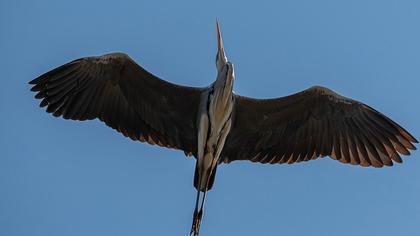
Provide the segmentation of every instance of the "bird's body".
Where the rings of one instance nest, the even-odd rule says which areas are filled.
[[[312,160],[326,156],[344,163],[355,165],[381,167],[403,162],[398,154],[411,155],[408,149],[415,150],[413,143],[419,142],[402,127],[381,113],[363,103],[342,96],[326,88],[316,86],[289,96],[270,99],[256,99],[233,94],[234,68],[225,55],[219,26],[217,23],[218,43],[218,52],[216,57],[217,75],[216,81],[206,88],[195,88],[173,84],[158,78],[145,70],[124,53],[113,53],[97,57],[88,57],[75,60],[42,75],[30,82],[33,86],[31,90],[38,92],[35,97],[42,100],[40,107],[48,106],[46,111],[66,119],[83,120],[99,119],[131,139],[181,150],[188,156],[193,156],[197,159],[194,179],[197,195],[191,234],[198,235],[206,194],[213,184],[218,164],[231,162],[237,160],[247,160],[263,163],[293,163]],[[203,196],[199,208],[201,191]]]
[[[233,81],[233,64],[227,64],[221,70],[215,83],[204,94],[204,98],[201,102],[198,121],[198,147],[197,160],[198,176],[195,176],[196,186],[200,191],[205,191],[206,185],[206,181],[210,178],[211,174],[216,167],[227,136],[230,130],[232,122],[233,97],[232,89]],[[211,188],[213,182],[210,182],[210,186],[206,186]]]

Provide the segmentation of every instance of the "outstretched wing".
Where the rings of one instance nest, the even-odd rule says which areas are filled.
[[[413,143],[418,143],[416,139],[400,126],[384,115],[372,108],[362,103],[339,95],[329,89],[317,86],[290,96],[273,99],[256,99],[239,96],[235,96],[235,106],[232,129],[226,140],[224,149],[221,155],[222,161],[227,163],[236,160],[250,160],[254,162],[269,163],[292,163],[311,160],[325,156],[329,156],[344,163],[350,163],[355,165],[381,167],[385,165],[390,166],[395,162],[403,162],[398,154],[410,155],[408,149],[415,150]]]
[[[46,111],[56,116],[61,116],[66,119],[81,120],[90,120],[98,118],[106,124],[132,139],[171,148],[179,149],[190,155],[196,152],[197,144],[196,117],[202,89],[175,85],[160,79],[148,72],[137,64],[128,55],[121,53],[113,53],[102,56],[81,58],[68,63],[42,75],[30,82],[33,86],[31,90],[37,92],[35,97],[42,100],[40,107],[47,107]]]

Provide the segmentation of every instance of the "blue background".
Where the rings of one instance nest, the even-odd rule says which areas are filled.
[[[212,82],[216,75],[215,63],[216,45],[215,18],[220,17],[227,55],[236,68],[235,93],[256,97],[274,97],[287,95],[315,85],[326,86],[342,94],[369,104],[398,122],[419,139],[420,71],[420,2],[405,0],[313,1],[309,0],[267,1],[130,1],[40,1],[0,0],[0,109],[0,235],[8,236],[129,235],[187,235],[190,229],[195,193],[192,182],[195,159],[184,157],[183,153],[131,141],[98,121],[78,122],[54,118],[38,107],[27,82],[45,72],[76,58],[116,51],[126,52],[151,72],[171,82],[187,85],[204,86]],[[404,159],[404,164],[382,169],[366,168],[344,165],[328,158],[296,165],[260,165],[245,161],[219,166],[214,189],[209,193],[201,235],[420,235],[420,162],[419,151],[412,156]]]

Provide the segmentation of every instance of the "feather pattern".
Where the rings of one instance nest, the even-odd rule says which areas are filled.
[[[40,106],[47,107],[46,111],[56,116],[62,116],[66,119],[81,120],[91,120],[97,118],[124,135],[132,139],[171,148],[179,149],[190,155],[196,154],[197,144],[197,135],[196,118],[198,111],[201,94],[205,88],[196,88],[177,85],[162,80],[151,74],[137,64],[128,55],[121,53],[114,53],[101,56],[81,58],[68,63],[50,71],[29,82],[33,86],[31,90],[38,93],[34,97],[42,100]]]
[[[419,143],[415,138],[399,125],[378,111],[360,102],[342,96],[324,87],[315,86],[301,92],[285,97],[270,99],[256,99],[235,95],[235,104],[232,128],[221,155],[221,162],[227,163],[237,160],[250,160],[254,162],[269,163],[294,163],[311,160],[324,156],[328,156],[343,163],[349,163],[355,165],[380,167],[384,166],[391,166],[394,162],[403,162],[398,154],[410,155],[409,149],[414,151],[416,147],[412,143]],[[249,140],[257,140],[250,143]]]

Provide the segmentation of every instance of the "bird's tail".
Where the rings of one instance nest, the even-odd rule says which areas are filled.
[[[200,186],[199,181],[199,173],[198,166],[197,164],[195,168],[194,181],[194,187],[198,190],[204,192],[205,190],[205,186]],[[217,168],[217,164],[211,174],[208,185],[207,191],[211,190],[211,189],[213,186],[215,178]]]

